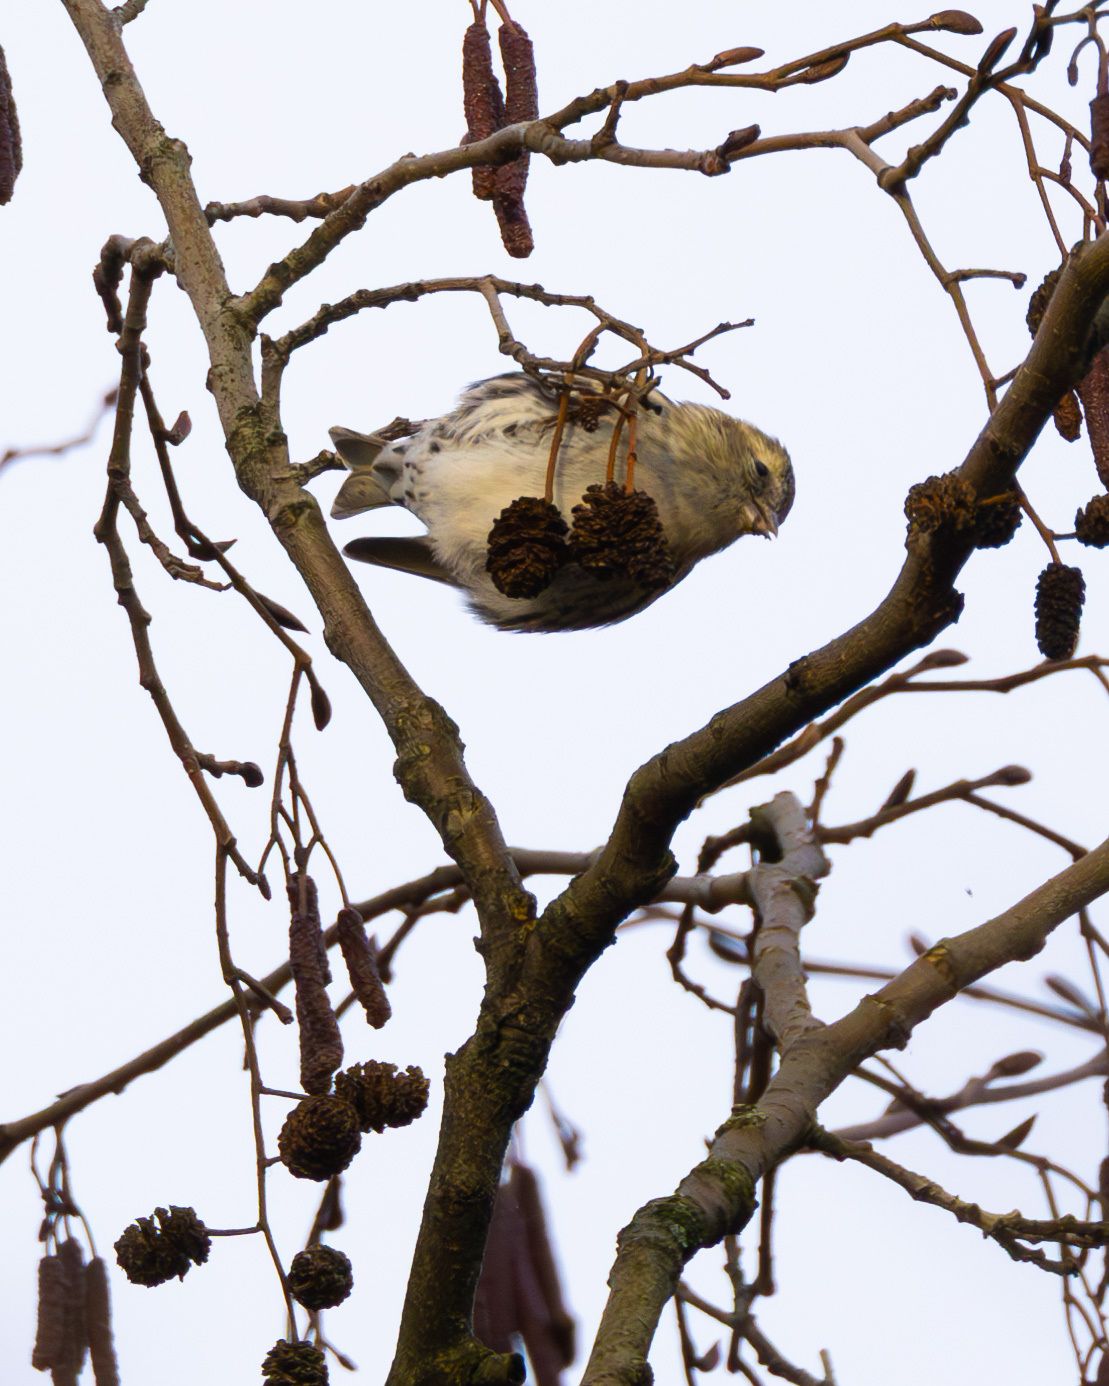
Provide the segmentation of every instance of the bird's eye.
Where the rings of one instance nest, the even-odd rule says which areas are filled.
[[[756,461],[755,466],[756,473],[759,477],[764,479],[769,476],[769,468],[761,461]]]

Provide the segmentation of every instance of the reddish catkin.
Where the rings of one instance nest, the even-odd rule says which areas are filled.
[[[1109,176],[1109,93],[1100,93],[1090,103],[1091,125],[1090,167],[1095,177],[1100,181]]]
[[[96,1386],[119,1386],[119,1375],[112,1332],[109,1287],[105,1262],[100,1258],[92,1258],[86,1267],[86,1308],[89,1348]]]
[[[391,1007],[378,971],[376,941],[367,938],[364,924],[359,911],[345,907],[337,916],[338,939],[353,991],[366,1012],[368,1023],[375,1029],[381,1028],[391,1016]]]
[[[1109,350],[1103,349],[1095,358],[1090,370],[1076,388],[1080,399],[1097,471],[1103,485],[1109,491]]]
[[[504,125],[538,119],[538,96],[533,45],[525,30],[513,21],[500,25],[498,37],[506,78],[504,116]],[[523,201],[531,156],[525,151],[515,159],[494,169],[494,207],[505,248],[513,258],[525,258],[532,253],[534,242]]]
[[[483,21],[475,21],[465,32],[463,44],[463,93],[467,132],[464,143],[471,144],[487,138],[503,127],[505,112],[504,101],[498,81],[493,69],[489,33]],[[472,169],[474,196],[481,200],[493,200],[497,168],[486,165]]]
[[[45,1256],[40,1260],[38,1268],[38,1315],[36,1336],[31,1361],[34,1368],[40,1371],[51,1369],[61,1358],[66,1318],[66,1291],[67,1271],[59,1256]]]
[[[298,873],[289,878],[288,893],[291,909],[290,938],[290,962],[295,985],[296,1007],[300,1041],[301,1083],[305,1092],[322,1096],[330,1091],[332,1074],[342,1065],[343,1048],[338,1025],[325,985],[331,980],[320,924],[316,886],[311,877]]]

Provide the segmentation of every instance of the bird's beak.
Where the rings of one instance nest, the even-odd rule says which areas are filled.
[[[778,531],[778,520],[777,513],[764,503],[756,500],[748,503],[746,507],[746,512],[750,520],[750,532],[762,534],[767,537],[777,537]]]

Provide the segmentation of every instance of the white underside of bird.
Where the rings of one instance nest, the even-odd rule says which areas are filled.
[[[549,587],[534,597],[512,598],[497,590],[486,569],[490,529],[504,508],[520,496],[543,496],[559,397],[552,385],[521,372],[481,381],[465,390],[454,412],[416,426],[412,435],[393,441],[339,427],[330,431],[337,452],[352,472],[337,494],[331,516],[342,519],[388,505],[403,506],[426,526],[426,536],[360,538],[343,549],[352,558],[448,583],[462,590],[480,619],[506,630],[556,631],[603,626],[632,615],[661,595],[622,576],[603,581],[572,562],[560,569]],[[790,459],[779,443],[750,425],[708,406],[674,403],[655,392],[638,411],[634,486],[654,498],[674,563],[673,586],[698,562],[746,533],[775,534],[794,498]],[[552,498],[568,525],[588,486],[603,482],[617,413],[610,408],[590,431],[570,415],[559,449]],[[628,429],[618,442],[616,480],[623,483]],[[581,381],[580,395],[596,393],[593,382]]]

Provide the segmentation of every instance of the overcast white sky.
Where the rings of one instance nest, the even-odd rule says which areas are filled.
[[[780,437],[795,459],[798,501],[777,543],[743,541],[632,621],[608,631],[542,638],[481,628],[448,589],[367,568],[358,574],[376,618],[415,677],[459,722],[472,771],[515,844],[587,851],[605,838],[634,767],[873,609],[903,560],[903,498],[910,483],[957,465],[985,419],[984,395],[953,311],[873,176],[845,152],[815,151],[741,163],[728,177],[533,162],[527,203],[538,247],[528,264],[510,261],[466,176],[414,187],[389,202],[273,315],[274,334],[357,288],[489,271],[596,299],[668,347],[728,319],[757,319],[697,357],[733,392],[729,408]],[[131,639],[92,529],[103,495],[107,429],[87,449],[15,463],[0,474],[4,750],[5,972],[0,1119],[22,1116],[147,1047],[223,998],[212,923],[212,834],[137,680]],[[408,5],[153,0],[126,39],[156,116],[188,145],[202,201],[315,194],[367,178],[405,152],[451,147],[462,135],[459,48],[469,9],[461,0]],[[923,1386],[938,1379],[1073,1382],[1057,1284],[868,1174],[806,1156],[780,1178],[779,1286],[760,1321],[786,1354],[812,1372],[827,1347],[843,1386]],[[160,212],[113,131],[92,70],[60,2],[10,8],[1,30],[23,127],[25,170],[0,220],[6,352],[0,391],[0,450],[78,434],[119,365],[89,273],[109,234],[164,236]],[[673,988],[663,954],[670,936],[654,924],[627,931],[587,978],[551,1058],[552,1089],[584,1134],[586,1162],[566,1176],[540,1109],[524,1122],[525,1153],[541,1166],[571,1303],[590,1342],[618,1229],[644,1200],[672,1190],[730,1106],[730,1022]],[[305,783],[357,899],[425,872],[444,859],[433,830],[394,786],[390,742],[350,676],[328,656],[306,591],[232,478],[205,383],[206,356],[184,295],[166,279],[156,286],[147,341],[163,414],[189,410],[195,431],[175,456],[186,507],[260,589],[298,612],[336,714],[324,734],[299,717],[295,740]],[[825,819],[845,823],[874,810],[910,765],[923,791],[1019,760],[1036,779],[997,798],[1091,846],[1105,836],[1105,692],[1078,672],[1013,694],[891,699],[853,726]],[[432,1080],[432,1110],[413,1128],[368,1141],[349,1178],[348,1225],[333,1238],[355,1261],[356,1296],[326,1318],[329,1334],[374,1382],[385,1375],[435,1132],[444,1054],[468,1035],[482,986],[471,915],[428,919],[400,953],[391,1025],[379,1035],[347,1020],[348,1057],[421,1064]],[[230,1027],[74,1120],[67,1135],[75,1191],[106,1254],[125,1224],[161,1204],[192,1204],[212,1227],[252,1222],[253,1151],[240,1037]],[[979,923],[1067,864],[1064,852],[956,804],[833,855],[806,946],[812,956],[903,965],[911,930],[933,939]],[[535,39],[543,110],[616,79],[660,74],[749,43],[781,62],[895,18],[885,4],[657,3],[520,4],[513,11]],[[298,355],[286,378],[286,425],[295,459],[315,456],[335,423],[357,428],[445,411],[463,384],[505,368],[481,301],[457,296],[360,315]],[[169,582],[125,529],[162,676],[195,744],[272,769],[289,661],[236,597]],[[112,1281],[124,1382],[250,1381],[284,1323],[279,1292],[258,1238],[218,1242],[208,1267],[156,1291]],[[912,193],[945,264],[1025,270],[1033,286],[1057,260],[1007,106],[989,101]],[[620,135],[632,145],[704,148],[756,120],[767,134],[867,123],[948,79],[922,58],[885,48],[858,55],[835,83],[778,94],[683,91],[627,109]],[[971,654],[970,675],[994,676],[1036,663],[1031,595],[1046,552],[1027,524],[1009,548],[977,554],[961,579],[967,610],[940,642]],[[960,1002],[927,1025],[898,1060],[920,1086],[944,1092],[1013,1049],[1042,1048],[1054,1069],[1091,1056],[1086,1038]],[[23,1148],[1,1168],[0,1380],[29,1383],[39,1205]],[[1106,1139],[1091,1088],[967,1115],[967,1131],[990,1140],[1039,1111],[1031,1143],[1094,1180]],[[990,1208],[1046,1215],[1034,1176],[996,1160],[954,1162],[931,1134],[898,1139],[890,1154]],[[1033,500],[1060,531],[1098,486],[1085,440],[1071,447],[1046,434],[1022,475]],[[781,787],[809,796],[824,751],[780,777],[721,794],[680,830],[674,846],[690,872],[700,843]],[[1027,351],[1026,292],[987,280],[967,289],[991,365],[1003,373]],[[243,290],[310,228],[271,217],[218,228],[232,287]],[[266,907],[236,881],[231,910],[235,957],[258,976],[281,960],[287,925],[283,897]],[[585,332],[580,314],[509,305],[516,333],[545,355],[567,354]],[[317,1193],[276,1170],[271,1179],[275,1224],[286,1257],[302,1245]],[[265,843],[269,794],[223,779],[216,790],[248,858]],[[1042,997],[1044,972],[1083,973],[1073,925],[1043,955],[1002,975],[1000,985]],[[1106,560],[1070,545],[1089,587],[1082,652],[1105,651]],[[276,1087],[296,1084],[295,1040],[268,1019],[260,1028],[266,1074]],[[149,447],[138,437],[135,484],[161,534],[172,531]],[[1071,93],[1054,54],[1037,93],[1083,121],[1093,74]],[[879,1095],[850,1084],[829,1103],[828,1126],[878,1113]],[[832,1020],[866,990],[862,983],[814,982],[816,1012]],[[691,968],[727,998],[741,978],[694,941]],[[992,1],[976,8],[988,35],[1027,20],[1029,8]],[[339,538],[412,526],[400,512],[343,524]],[[724,1301],[719,1250],[692,1268],[697,1286]],[[678,1379],[669,1319],[654,1352],[659,1381]],[[673,397],[712,401],[698,380],[671,370],[662,386]],[[944,37],[937,44],[974,62],[986,40]],[[892,159],[932,124],[928,120],[879,146]],[[337,903],[320,865],[324,914]],[[338,477],[314,483],[327,506]]]

